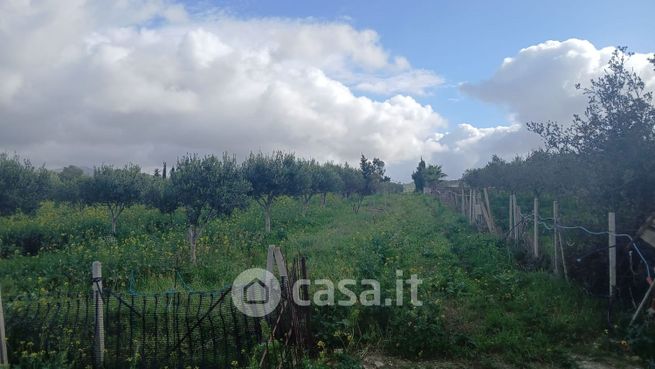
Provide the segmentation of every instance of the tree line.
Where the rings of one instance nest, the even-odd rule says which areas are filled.
[[[33,213],[41,201],[48,200],[73,204],[78,206],[97,205],[106,207],[111,225],[111,232],[115,235],[119,218],[124,209],[135,204],[142,204],[157,209],[166,214],[171,214],[179,208],[184,209],[192,262],[196,262],[196,243],[207,223],[214,219],[229,216],[233,211],[246,207],[251,200],[258,204],[264,216],[264,228],[267,233],[271,231],[271,211],[277,198],[284,196],[298,198],[302,205],[304,214],[312,198],[319,197],[321,206],[325,206],[329,192],[340,195],[352,204],[353,211],[358,211],[365,196],[377,193],[402,192],[403,185],[391,182],[385,174],[385,163],[377,158],[370,160],[362,155],[359,167],[300,158],[292,153],[277,151],[271,154],[251,153],[242,163],[238,163],[235,156],[226,153],[221,156],[189,154],[180,157],[174,166],[168,169],[165,163],[152,174],[143,173],[139,165],[131,164],[119,168],[109,165],[95,167],[92,175],[85,175],[82,169],[74,166],[68,166],[57,172],[34,166],[27,160],[4,153],[0,154],[0,216],[18,212]]]
[[[526,156],[507,161],[496,156],[484,167],[467,171],[462,179],[473,187],[495,187],[511,192],[531,192],[536,196],[546,192],[556,197],[571,196],[582,202],[586,208],[601,215],[609,211],[617,212],[617,226],[630,231],[636,230],[649,214],[655,212],[655,109],[652,92],[648,91],[644,82],[635,72],[626,66],[628,55],[625,48],[619,48],[613,54],[604,75],[592,80],[588,87],[576,86],[587,98],[587,106],[583,114],[575,115],[571,123],[563,124],[552,122],[527,122],[529,130],[541,136],[545,147]]]

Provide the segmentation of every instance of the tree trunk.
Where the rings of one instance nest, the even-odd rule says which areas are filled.
[[[114,208],[110,205],[108,205],[108,209],[110,214],[111,226],[111,232],[112,236],[116,237],[116,230],[117,218],[118,214],[117,209]]]
[[[270,233],[271,231],[271,206],[272,205],[268,204],[264,207],[265,219],[265,229],[266,233]]]
[[[195,226],[191,225],[190,224],[188,231],[188,238],[190,245],[190,258],[193,265],[197,264],[196,246],[197,236],[197,230]]]
[[[321,207],[325,208],[326,206],[326,199],[327,193],[322,193],[321,198]]]
[[[361,205],[363,201],[363,196],[358,197],[360,198],[355,199],[355,201],[353,204],[353,210],[356,214],[359,212]]]
[[[116,236],[117,222],[117,217],[113,215],[112,216],[111,224],[112,230],[112,235],[115,236]]]
[[[305,217],[306,215],[307,210],[309,206],[309,202],[311,201],[311,196],[304,196],[303,199],[302,213],[302,217]]]

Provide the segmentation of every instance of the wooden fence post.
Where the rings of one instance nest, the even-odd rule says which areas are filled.
[[[461,190],[461,211],[463,216],[465,215],[465,211],[466,207],[464,195],[464,188],[462,185]]]
[[[568,270],[565,257],[561,232],[558,230],[557,232],[558,236],[558,240],[563,271],[564,272],[564,276],[567,282],[569,281],[568,274]]]
[[[538,259],[539,253],[539,223],[538,225],[539,217],[539,199],[535,195],[533,202],[533,257]]]
[[[472,220],[474,224],[477,224],[477,222],[479,218],[481,210],[479,204],[479,199],[478,195],[479,195],[477,190],[473,190],[473,203]]]
[[[469,191],[469,222],[472,223],[473,223],[473,214],[474,204],[473,191],[472,187]]]
[[[559,206],[558,201],[554,200],[553,203],[553,235],[554,267],[554,271],[555,275],[559,276],[559,268],[558,235],[559,213]]]
[[[5,326],[4,313],[2,304],[1,291],[0,294],[0,367],[5,368],[9,368],[9,364],[8,357],[6,342]]]
[[[609,295],[610,299],[614,297],[614,295],[616,284],[616,236],[615,213],[613,212],[608,212],[608,219],[609,237],[608,241],[609,261]]]
[[[518,207],[516,194],[513,194],[513,200],[514,208],[513,206],[514,216],[513,214],[514,224],[513,228],[514,230],[514,237],[515,241],[518,241],[519,237],[519,233],[518,226],[520,222],[519,221],[519,207]]]
[[[105,341],[104,318],[104,303],[102,293],[102,267],[100,261],[94,261],[92,264],[92,286],[94,303],[95,321],[95,333],[94,344],[95,362],[97,367],[102,367],[104,361]]]
[[[497,231],[495,222],[492,211],[490,205],[488,193],[488,191],[486,187],[484,189],[485,204],[487,209],[487,212],[491,226],[494,229],[490,230],[495,234],[497,234]]]
[[[481,212],[487,226],[488,231],[492,234],[495,234],[495,228],[492,222],[490,214],[490,209],[487,208],[486,202],[483,202],[481,198],[479,207],[481,210]]]
[[[509,194],[509,203],[508,208],[509,212],[508,217],[508,236],[511,237],[513,236],[513,223],[514,225],[513,216],[513,194]]]

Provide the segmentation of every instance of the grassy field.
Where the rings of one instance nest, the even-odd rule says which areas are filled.
[[[504,244],[491,236],[479,234],[468,228],[465,221],[430,197],[413,193],[367,197],[359,213],[354,213],[347,201],[331,196],[323,209],[316,198],[304,216],[300,202],[285,197],[275,204],[273,215],[273,232],[263,233],[263,217],[256,204],[225,219],[213,221],[199,239],[198,266],[188,263],[188,248],[185,241],[184,214],[179,212],[171,216],[138,206],[127,209],[119,222],[118,236],[109,238],[107,215],[103,208],[77,208],[44,203],[35,216],[13,216],[0,219],[3,258],[0,262],[0,283],[4,296],[90,289],[90,265],[95,259],[102,262],[106,285],[114,289],[144,292],[179,290],[216,290],[228,284],[244,269],[265,266],[266,247],[270,244],[280,245],[288,258],[300,253],[307,256],[310,279],[375,278],[381,283],[382,299],[395,296],[396,269],[423,278],[418,297],[423,306],[392,306],[314,307],[312,322],[320,357],[307,363],[307,367],[358,367],[362,353],[370,350],[412,361],[438,360],[462,360],[483,367],[533,367],[538,364],[559,367],[575,367],[574,354],[589,356],[604,354],[608,349],[601,303],[588,297],[579,289],[546,273],[523,271],[516,267]],[[23,255],[26,250],[35,255]]]

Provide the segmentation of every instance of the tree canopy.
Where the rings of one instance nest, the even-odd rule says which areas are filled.
[[[0,215],[4,215],[13,213],[18,210],[27,213],[32,213],[37,209],[40,202],[49,196],[50,186],[50,175],[44,167],[36,168],[31,164],[29,160],[22,160],[19,156],[15,155],[11,156],[5,153],[0,153]]]
[[[562,124],[555,122],[529,122],[528,129],[544,138],[545,149],[535,151],[524,158],[517,158],[509,163],[495,156],[484,168],[467,171],[463,179],[472,186],[493,186],[513,191],[531,191],[537,196],[544,191],[560,196],[570,194],[585,202],[588,208],[600,213],[610,211],[617,212],[617,220],[628,229],[637,227],[655,208],[655,161],[655,110],[652,93],[648,91],[642,79],[625,64],[629,56],[622,47],[612,54],[606,73],[591,81],[588,87],[576,86],[587,98],[587,106],[583,114],[574,116],[570,124]]]
[[[191,260],[195,265],[197,261],[196,244],[204,226],[211,220],[217,217],[229,215],[236,209],[247,205],[247,194],[250,189],[250,184],[243,176],[235,157],[224,154],[220,160],[213,155],[202,157],[195,155],[185,155],[177,161],[176,170],[170,176],[172,190],[179,204],[185,208],[188,226],[188,238],[191,249]]]
[[[419,162],[415,172],[413,172],[411,176],[415,186],[415,192],[422,193],[424,189],[425,183],[425,178],[426,162],[421,158]]]
[[[88,204],[100,204],[106,206],[109,210],[111,222],[111,231],[115,236],[118,218],[125,208],[140,201],[145,182],[144,178],[138,165],[129,164],[122,168],[115,168],[109,165],[104,165],[94,168],[94,172],[92,178],[81,183],[81,197]]]
[[[249,194],[261,207],[264,213],[265,219],[265,228],[266,232],[270,232],[271,228],[271,208],[276,198],[283,195],[294,196],[300,196],[307,187],[309,179],[303,171],[303,165],[296,158],[294,154],[277,151],[270,155],[266,155],[262,153],[251,153],[242,165],[244,176],[250,182],[251,186]]]
[[[432,188],[436,187],[448,175],[444,174],[440,165],[429,165],[425,170],[423,174],[424,180],[424,184]]]

